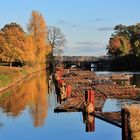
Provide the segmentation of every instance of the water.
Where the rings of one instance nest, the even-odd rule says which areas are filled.
[[[121,107],[122,108],[128,105],[136,104],[136,105],[140,104],[140,101],[137,101],[125,99],[107,99],[105,103],[102,111],[105,112],[114,112],[121,111]]]
[[[123,72],[125,71],[119,72],[105,71],[96,71],[96,73],[95,71],[96,75],[108,75],[109,76],[113,74],[124,74],[133,75],[130,82],[131,85],[137,85],[135,86],[140,88],[140,72],[133,72],[127,71]]]
[[[83,140],[88,139],[86,140],[91,140],[95,139],[100,140],[104,139],[111,140],[121,140],[121,129],[117,127],[102,121],[93,117],[93,116],[89,119],[93,121],[93,132],[86,132],[87,130],[86,126],[87,122],[84,117],[82,113],[54,113],[54,109],[57,105],[56,97],[53,85],[50,89],[48,89],[47,78],[45,73],[40,73],[36,75],[24,81],[24,82],[10,90],[0,96],[0,140],[44,140],[48,139],[53,140],[59,139],[64,140],[78,139]]]

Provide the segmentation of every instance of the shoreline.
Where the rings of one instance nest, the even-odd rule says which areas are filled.
[[[26,79],[38,73],[39,72],[44,71],[47,69],[42,69],[37,71],[36,71],[26,75],[20,78],[16,81],[4,87],[0,88],[0,96],[5,92],[11,88],[15,87],[16,86]]]

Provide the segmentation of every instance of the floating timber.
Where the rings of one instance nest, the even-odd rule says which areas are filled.
[[[131,74],[130,76],[126,75],[116,75],[102,76],[98,76],[94,73],[90,71],[86,71],[73,68],[69,69],[66,69],[58,68],[56,74],[57,83],[56,86],[58,90],[57,95],[60,96],[61,100],[61,104],[58,105],[54,110],[54,112],[80,112],[80,111],[84,112],[88,110],[92,111],[91,110],[91,106],[92,107],[94,111],[90,114],[92,115],[103,120],[119,127],[121,127],[121,116],[120,112],[102,112],[103,107],[107,98],[126,99],[137,99],[140,95],[140,89],[130,85],[129,84],[125,85],[120,85],[120,83],[122,83],[125,81],[129,81],[131,77]],[[116,80],[120,81],[124,81],[119,83],[118,84]]]
[[[116,126],[121,128],[122,127],[121,122],[121,112],[96,112],[91,115],[93,115],[98,118],[102,120],[112,124]]]
[[[123,99],[137,99],[135,98],[139,97],[140,93],[140,89],[132,86],[127,86],[111,85],[96,85],[92,87],[97,91],[97,92],[102,94],[108,98],[112,98]]]

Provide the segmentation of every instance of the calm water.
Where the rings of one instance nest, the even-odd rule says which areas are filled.
[[[133,75],[133,77],[132,77],[130,82],[132,86],[133,85],[137,85],[135,86],[140,88],[140,72],[127,72],[121,71],[123,72],[118,72],[104,71],[96,71],[98,72],[94,72],[98,75],[105,75],[118,74],[126,74]]]
[[[121,129],[93,117],[90,117],[90,119],[93,123],[93,132],[86,132],[87,130],[86,125],[88,117],[83,116],[82,113],[54,113],[54,109],[57,105],[56,97],[53,85],[50,89],[48,89],[47,78],[45,73],[40,73],[25,81],[16,87],[6,92],[0,96],[0,140],[47,140],[45,139],[52,140],[60,139],[63,140],[69,140],[73,139],[74,140],[78,139],[79,140],[94,140],[92,139],[100,140],[104,139],[109,140],[121,140]],[[107,111],[111,107],[108,105],[114,103],[114,101],[108,101],[105,105],[103,110]],[[112,110],[117,110],[121,107],[115,103]]]

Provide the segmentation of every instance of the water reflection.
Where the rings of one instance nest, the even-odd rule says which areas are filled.
[[[83,121],[85,124],[85,132],[94,132],[95,130],[95,117],[92,115],[83,113]]]
[[[51,140],[58,139],[64,140],[77,139],[83,140],[86,139],[90,140],[93,139],[103,139],[105,138],[109,140],[117,140],[121,138],[121,130],[118,128],[99,120],[100,119],[95,119],[91,116],[77,112],[71,113],[60,113],[58,114],[54,113],[54,108],[56,107],[57,103],[54,85],[51,83],[48,90],[48,84],[46,84],[46,73],[40,73],[25,81],[18,86],[1,95],[0,98],[0,139],[5,140],[13,140],[17,139],[22,140],[40,140],[53,139]],[[89,134],[83,133],[84,129],[87,132],[95,132]],[[47,126],[45,121],[47,117]],[[95,121],[96,123],[96,132],[95,129]],[[31,122],[32,117],[33,126]]]
[[[33,120],[34,127],[44,126],[43,125],[47,116],[48,105],[47,100],[47,95],[48,87],[46,83],[46,76],[45,72],[43,72],[36,75],[35,74],[35,78],[33,77],[26,80],[21,84],[17,86],[17,87],[10,90],[0,96],[0,107],[4,113],[5,113],[9,116],[18,117],[23,111],[25,109],[28,107]]]

